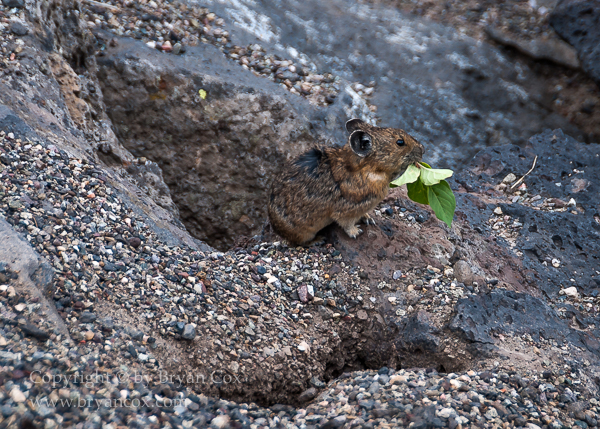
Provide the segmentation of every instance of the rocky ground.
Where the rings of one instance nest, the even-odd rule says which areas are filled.
[[[2,205],[4,214],[3,301],[4,423],[9,426],[26,420],[49,427],[106,422],[133,425],[157,424],[184,427],[209,423],[214,427],[278,424],[285,427],[312,425],[328,427],[407,424],[457,427],[472,422],[570,426],[575,420],[595,427],[596,361],[598,303],[592,294],[585,298],[564,288],[550,304],[511,289],[536,291],[500,244],[485,244],[487,233],[466,238],[467,222],[457,222],[451,233],[422,210],[393,194],[375,213],[381,227],[369,229],[356,243],[332,230],[334,244],[308,250],[267,243],[238,248],[224,254],[166,245],[122,202],[94,164],[71,157],[54,146],[22,141],[12,133],[2,135]],[[503,263],[492,268],[462,252],[480,251],[479,259],[494,254]],[[500,237],[507,232],[492,216],[490,234]],[[241,401],[256,401],[269,408],[211,399],[216,396]],[[586,319],[588,327],[569,328],[570,317]],[[549,216],[567,212],[543,200]],[[520,308],[541,316],[519,321]],[[298,404],[313,401],[303,408],[271,404]],[[402,261],[406,251],[417,253],[411,260]],[[426,370],[393,370],[416,366],[430,368]],[[489,316],[477,309],[478,304],[489,308]],[[373,373],[349,371],[377,367]],[[503,218],[512,233],[514,224]],[[496,320],[512,321],[499,326]]]
[[[326,230],[326,245],[294,249],[264,229],[263,234],[244,239],[244,230],[210,236],[223,253],[190,236],[180,221],[208,193],[201,174],[215,168],[243,171],[254,162],[259,172],[227,178],[211,194],[233,194],[236,182],[247,180],[260,189],[278,164],[313,141],[339,141],[344,117],[352,112],[373,115],[368,88],[308,66],[306,71],[258,46],[244,54],[230,42],[228,30],[210,10],[153,2],[77,5],[62,1],[34,6],[13,0],[3,0],[0,99],[0,421],[2,427],[383,427],[597,427],[600,413],[597,400],[600,376],[598,194],[600,163],[599,146],[581,144],[557,129],[534,136],[523,146],[508,145],[484,149],[451,179],[457,198],[457,214],[450,230],[427,209],[409,201],[402,189],[395,189],[373,214],[378,226],[371,226],[355,241],[336,228]],[[229,218],[244,224],[260,222],[261,214],[248,209],[261,203],[261,195],[241,194],[200,231]],[[176,193],[200,187],[202,191],[186,203]],[[191,136],[177,147],[178,129],[189,129]],[[349,85],[356,97],[335,96],[346,91],[342,84]],[[194,222],[214,211],[209,203]],[[210,139],[221,139],[216,150],[207,149]],[[220,49],[242,67],[217,56]],[[236,147],[251,155],[237,156]],[[197,57],[207,62],[199,70]]]

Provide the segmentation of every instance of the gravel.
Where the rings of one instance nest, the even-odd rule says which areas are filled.
[[[135,2],[126,0],[105,2],[105,7],[87,3],[83,4],[84,17],[91,29],[107,29],[119,36],[126,36],[144,40],[149,48],[156,49],[169,54],[185,54],[187,46],[194,46],[200,43],[211,43],[218,47],[226,56],[254,74],[265,77],[277,83],[290,92],[306,98],[315,105],[327,105],[333,103],[342,89],[343,84],[340,78],[329,73],[319,71],[309,58],[293,49],[287,49],[291,57],[286,58],[267,52],[259,43],[246,46],[238,46],[232,43],[229,32],[225,28],[225,20],[210,12],[207,8],[193,7],[180,3],[155,0],[148,2]],[[353,92],[367,100],[372,94],[375,83],[371,82],[368,86],[355,82],[351,87]],[[369,106],[372,112],[376,111],[376,106]]]
[[[326,385],[316,378],[297,402],[312,401],[302,407],[276,406],[269,408],[206,397],[192,388],[160,379],[158,359],[152,354],[157,339],[134,329],[123,329],[110,318],[98,319],[94,311],[101,298],[144,316],[156,337],[195,340],[198,328],[220,315],[239,315],[237,341],[225,344],[223,349],[253,355],[257,351],[244,339],[263,335],[251,316],[270,314],[290,329],[310,316],[296,290],[310,282],[305,291],[317,308],[337,320],[360,303],[376,298],[362,289],[357,269],[344,283],[345,292],[340,294],[341,281],[328,280],[332,262],[342,258],[332,246],[323,251],[287,248],[279,243],[261,243],[252,249],[208,254],[189,249],[165,246],[141,220],[119,200],[96,165],[69,156],[51,145],[23,142],[0,131],[0,207],[4,216],[52,265],[56,273],[53,299],[74,343],[36,315],[36,299],[16,293],[9,263],[0,266],[5,285],[0,286],[2,321],[0,340],[4,384],[0,390],[1,413],[7,428],[28,419],[48,427],[66,427],[85,422],[91,428],[108,422],[151,427],[227,427],[233,424],[243,427],[378,427],[408,426],[464,427],[475,424],[485,428],[501,425],[548,427],[595,426],[600,417],[598,403],[578,389],[577,369],[550,368],[543,372],[519,372],[499,366],[490,371],[439,374],[434,370],[389,370],[349,372]],[[400,290],[415,296],[416,300],[390,300],[399,315],[427,309],[433,313],[451,311],[451,303],[478,290],[457,282],[450,265],[443,270],[430,266],[424,271],[394,272],[388,281],[381,282],[378,290],[390,299]],[[391,215],[417,227],[415,216],[401,206],[391,206]],[[283,337],[286,342],[305,349],[312,339]],[[61,413],[59,401],[82,401]],[[87,384],[75,382],[75,374],[93,381]],[[376,216],[389,217],[390,210],[378,210]],[[141,371],[148,375],[142,381],[136,377]],[[570,406],[576,402],[579,408],[575,413]]]

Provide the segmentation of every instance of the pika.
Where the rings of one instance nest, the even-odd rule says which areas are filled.
[[[349,135],[347,144],[341,147],[316,147],[298,156],[285,166],[280,174],[273,179],[268,198],[268,212],[271,225],[276,233],[294,245],[308,245],[321,229],[334,222],[341,226],[350,237],[355,238],[363,231],[355,225],[361,218],[368,224],[374,222],[367,213],[387,196],[390,182],[401,175],[411,163],[421,160],[425,148],[416,140],[401,129],[374,127],[356,118],[345,123]]]

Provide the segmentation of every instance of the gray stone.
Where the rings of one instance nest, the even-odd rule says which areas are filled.
[[[298,396],[298,402],[301,403],[307,402],[315,398],[317,394],[317,389],[313,387],[310,388],[306,390]]]
[[[79,319],[80,322],[83,323],[91,323],[95,321],[96,320],[96,316],[94,313],[87,311],[83,311]]]
[[[29,33],[29,29],[22,23],[18,21],[13,21],[10,26],[10,29],[12,33],[18,36],[24,36],[28,34]]]
[[[377,392],[379,390],[380,386],[380,385],[377,381],[372,383],[368,390],[369,392],[369,393],[373,394]]]
[[[404,327],[402,331],[402,335],[399,335],[397,339],[397,347],[404,350],[411,351],[417,350],[434,353],[438,351],[442,345],[440,340],[436,334],[438,330],[431,321],[426,311],[419,311],[404,321]]]
[[[470,266],[465,260],[460,260],[455,263],[454,267],[454,275],[458,281],[467,285],[472,285],[475,279],[474,274]]]
[[[188,340],[193,340],[196,336],[196,332],[194,326],[190,324],[186,324],[183,330],[182,337],[182,338]]]

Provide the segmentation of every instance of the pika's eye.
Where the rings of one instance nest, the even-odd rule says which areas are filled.
[[[405,144],[405,143],[404,139],[401,138],[397,140],[396,144],[401,147],[402,146],[406,145]]]

